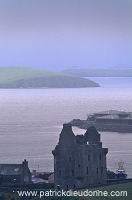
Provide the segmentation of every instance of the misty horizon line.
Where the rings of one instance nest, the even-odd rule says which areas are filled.
[[[24,67],[43,70],[55,71],[58,70],[56,71],[61,71],[69,69],[92,69],[90,70],[95,69],[132,69],[132,65],[124,64],[118,64],[120,65],[110,66],[104,66],[106,67],[102,66],[103,67],[98,66],[100,67],[94,66],[89,67],[91,66],[86,67],[88,66],[84,67],[86,66],[81,67],[83,66],[73,66],[69,67],[71,66],[65,67],[46,67],[48,68],[44,67],[40,66],[41,67],[29,66],[21,66],[17,65],[11,66],[12,65],[4,66],[0,66],[1,67]]]

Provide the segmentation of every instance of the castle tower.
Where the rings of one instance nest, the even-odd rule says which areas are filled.
[[[106,148],[102,148],[102,144],[100,141],[100,135],[94,127],[90,127],[86,132],[84,135],[79,135],[75,136],[72,130],[72,128],[70,124],[64,124],[60,136],[58,146],[57,144],[55,148],[52,152],[54,156],[54,179],[55,188],[62,189],[66,189],[84,188],[88,187],[92,185],[96,185],[105,184],[106,182],[106,155],[108,151],[108,149]]]
[[[73,180],[72,180],[73,178],[72,173],[74,173],[75,159],[73,155],[75,155],[75,149],[76,139],[74,133],[73,134],[71,125],[67,124],[63,124],[63,128],[61,132],[58,145],[55,148],[52,152],[54,156],[54,180],[55,188],[63,188],[68,189],[72,186]]]

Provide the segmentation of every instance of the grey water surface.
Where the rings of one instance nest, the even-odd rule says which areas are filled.
[[[86,119],[87,115],[92,113],[111,109],[128,111],[132,111],[132,78],[98,78],[89,78],[99,83],[101,87],[91,88],[43,89],[0,89],[0,163],[21,163],[23,159],[28,159],[30,169],[36,169],[40,171],[53,171],[53,160],[52,151],[57,143],[59,138],[63,123],[68,122],[74,118]],[[129,177],[132,177],[132,133],[101,132],[100,131],[103,147],[108,147],[109,151],[107,155],[107,165],[108,169],[115,171],[117,167],[116,163],[121,160],[125,162],[124,166]],[[86,131],[77,128],[73,128],[74,134],[80,134]]]

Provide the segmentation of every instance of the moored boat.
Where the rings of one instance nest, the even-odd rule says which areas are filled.
[[[125,170],[123,166],[124,166],[124,163],[125,162],[121,161],[117,163],[118,165],[118,167],[116,175],[117,179],[126,179],[127,177],[126,171]]]

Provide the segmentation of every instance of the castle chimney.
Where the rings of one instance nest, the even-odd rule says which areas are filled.
[[[28,168],[28,162],[25,158],[24,161],[22,163],[24,168]]]
[[[75,142],[75,136],[72,130],[72,125],[70,124],[63,124],[63,128],[60,135],[59,142],[60,143],[64,144],[63,143],[65,144],[63,145],[66,145],[72,143],[74,140]]]
[[[70,124],[65,124],[67,123],[63,124],[63,128],[62,132],[63,130],[66,131],[64,130],[68,131],[72,131],[72,125]]]

